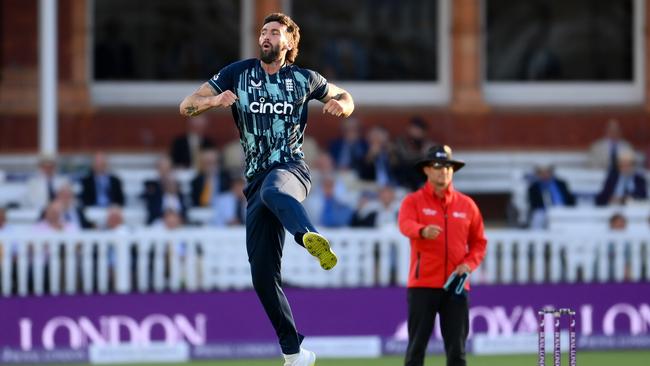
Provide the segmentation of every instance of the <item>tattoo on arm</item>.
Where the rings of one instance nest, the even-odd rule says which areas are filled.
[[[340,93],[335,95],[330,99],[333,99],[338,101],[342,99],[344,95],[344,93]]]
[[[190,105],[185,108],[185,111],[188,116],[193,116],[197,114],[198,114],[198,107],[194,106],[195,105]]]

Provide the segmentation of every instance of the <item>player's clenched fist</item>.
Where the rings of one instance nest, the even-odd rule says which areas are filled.
[[[228,107],[235,103],[238,98],[231,90],[226,90],[225,92],[221,93],[214,97],[213,102],[213,106],[218,107]]]
[[[343,115],[344,113],[344,109],[340,101],[334,99],[330,99],[324,106],[323,109],[323,113],[328,113],[335,116],[339,117]]]

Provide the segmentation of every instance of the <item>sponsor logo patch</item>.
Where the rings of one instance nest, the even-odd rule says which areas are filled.
[[[463,219],[467,218],[467,214],[464,212],[459,212],[455,211],[451,213],[454,218],[463,218]]]
[[[435,216],[437,213],[437,211],[433,209],[429,208],[423,208],[422,211],[424,215],[429,216]]]

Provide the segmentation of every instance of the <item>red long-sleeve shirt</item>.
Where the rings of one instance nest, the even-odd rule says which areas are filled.
[[[445,192],[444,197],[440,198],[435,193],[432,185],[427,182],[421,189],[408,195],[402,203],[398,219],[400,231],[410,239],[411,251],[408,287],[421,287],[442,288],[449,275],[462,263],[466,264],[473,270],[477,268],[485,256],[487,241],[484,234],[484,226],[482,216],[475,202],[467,196],[455,190],[451,184]],[[421,229],[430,224],[439,226],[442,230],[435,239],[424,239],[420,234]],[[469,291],[469,280],[465,288]]]

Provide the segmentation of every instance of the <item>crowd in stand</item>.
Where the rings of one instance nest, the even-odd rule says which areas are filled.
[[[244,159],[238,140],[230,142],[219,149],[205,133],[206,119],[202,116],[188,120],[188,130],[170,143],[169,154],[159,156],[155,165],[156,176],[142,180],[137,200],[128,199],[123,181],[113,171],[104,152],[95,152],[89,170],[71,175],[61,174],[56,157],[41,156],[37,170],[25,183],[25,194],[15,206],[39,211],[39,219],[28,229],[34,233],[74,232],[90,229],[127,233],[134,229],[148,227],[167,230],[200,225],[214,227],[240,226],[246,221],[246,199],[243,192],[245,181],[243,177]],[[312,170],[312,190],[303,204],[316,225],[321,228],[364,227],[395,227],[401,200],[405,194],[423,184],[424,176],[418,175],[412,166],[432,145],[426,121],[418,117],[413,117],[402,135],[393,137],[382,126],[372,126],[365,131],[357,119],[348,119],[342,123],[340,136],[321,148],[313,139],[306,137],[303,145],[307,161]],[[592,167],[607,172],[601,191],[589,198],[594,206],[619,206],[648,201],[646,174],[637,158],[634,148],[622,138],[617,121],[611,120],[604,138],[593,143],[590,153]],[[551,163],[538,164],[528,179],[527,195],[530,215],[527,226],[534,229],[546,228],[548,224],[547,213],[550,207],[573,207],[579,202],[569,183],[556,175]],[[613,231],[625,230],[628,225],[627,218],[617,211],[609,220],[609,229]],[[7,208],[0,207],[0,234],[23,231],[7,222]],[[125,218],[124,210],[135,207],[146,212],[140,223]],[[192,219],[188,213],[196,208],[209,212],[210,218],[199,222]],[[93,221],[86,216],[90,208],[105,210],[101,222]],[[177,171],[189,172],[192,178],[182,183],[178,178]],[[173,252],[182,256],[183,247],[170,249],[169,256]],[[0,246],[0,259],[3,251],[12,249]]]
[[[127,202],[122,180],[110,170],[106,153],[98,152],[94,155],[90,169],[74,179],[59,173],[56,157],[42,156],[37,171],[26,183],[26,195],[19,202],[20,207],[38,209],[41,213],[34,230],[38,232],[71,231],[90,229],[121,229],[146,226],[168,228],[197,225],[187,214],[196,207],[212,211],[211,218],[199,224],[217,227],[241,225],[246,220],[243,171],[244,162],[239,141],[232,141],[219,149],[205,133],[206,119],[201,116],[188,120],[187,131],[170,142],[169,155],[160,156],[156,164],[157,177],[142,181],[139,202]],[[385,128],[375,125],[364,131],[359,121],[352,118],[342,122],[340,136],[321,149],[311,137],[305,137],[304,146],[306,159],[312,170],[312,189],[304,205],[317,226],[326,228],[395,226],[399,202],[406,193],[420,186],[425,180],[411,166],[432,145],[426,121],[413,116],[402,135],[392,137]],[[604,138],[593,143],[590,155],[593,167],[608,171],[600,193],[593,197],[594,206],[621,205],[636,201],[648,201],[646,174],[641,168],[633,147],[623,139],[616,121],[611,120]],[[529,228],[543,228],[547,226],[546,212],[550,206],[576,206],[576,198],[569,183],[554,174],[553,164],[539,164],[528,178]],[[122,216],[125,205],[135,206],[147,211],[144,222],[129,222]],[[90,207],[106,208],[103,222],[94,222],[86,217],[85,210]],[[185,186],[177,180],[177,170],[192,172],[193,178]]]
[[[598,206],[622,206],[639,202],[648,202],[648,185],[645,172],[632,145],[623,138],[618,122],[614,118],[608,122],[604,137],[593,143],[590,149],[590,163],[593,168],[601,169],[607,172],[601,189],[593,198],[593,205]],[[570,188],[570,183],[555,175],[552,164],[541,164],[535,168],[534,174],[530,178],[530,183],[528,189],[528,202],[530,211],[529,227],[534,228],[544,228],[548,225],[546,212],[548,208],[562,206],[572,207],[576,205],[576,197]]]

